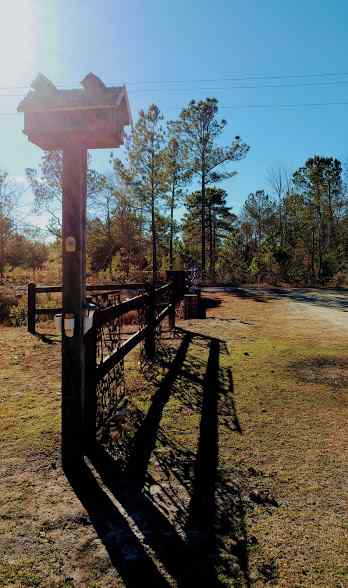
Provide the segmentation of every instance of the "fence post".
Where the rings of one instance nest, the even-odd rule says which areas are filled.
[[[177,296],[176,291],[176,287],[175,281],[172,280],[170,283],[170,300],[169,300],[171,304],[172,305],[168,316],[169,330],[173,331],[175,329],[176,309],[176,300]]]
[[[28,283],[28,295],[27,318],[27,329],[31,334],[35,334],[35,329],[36,307],[36,283]]]
[[[166,278],[169,283],[170,281],[172,285],[171,288],[171,302],[173,306],[169,315],[169,327],[172,331],[175,327],[176,309],[176,304],[184,297],[185,291],[185,271],[178,271],[168,270],[166,273]]]
[[[172,306],[170,312],[168,316],[169,330],[175,330],[176,307],[177,295],[178,297],[177,290],[177,282],[175,274],[177,272],[171,271],[166,271],[166,281],[170,283],[170,290],[169,301]]]
[[[156,352],[155,331],[154,322],[155,324],[155,304],[156,302],[155,285],[151,285],[150,289],[149,287],[147,306],[145,308],[146,324],[148,328],[144,343],[145,354],[149,359],[153,358]]]
[[[85,343],[85,393],[83,396],[82,409],[83,417],[84,439],[84,448],[87,454],[90,455],[94,452],[96,444],[96,416],[97,406],[96,389],[97,383],[96,379],[97,355],[97,331],[94,321],[93,325],[89,331],[84,335]]]

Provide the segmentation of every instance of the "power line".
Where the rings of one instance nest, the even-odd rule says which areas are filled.
[[[236,81],[259,80],[293,79],[319,78],[324,77],[339,77],[348,76],[348,72],[324,72],[320,73],[296,74],[264,75],[250,75],[226,77],[199,79],[194,79],[190,78],[178,80],[142,80],[117,82],[117,83],[132,85],[159,84],[168,84],[195,83],[210,83],[217,82]],[[5,90],[22,89],[26,89],[30,87],[30,83],[23,85],[12,85],[0,86],[0,89]],[[71,85],[79,85],[81,82],[72,82]],[[60,87],[67,86],[68,83],[57,85]]]
[[[264,108],[268,109],[277,108],[291,108],[312,107],[339,106],[348,105],[348,101],[336,101],[332,102],[303,103],[273,104],[247,104],[225,105],[219,105],[219,109],[245,109]],[[182,107],[170,107],[172,108],[167,108],[167,110],[182,110]]]
[[[336,73],[330,72],[328,73],[320,73],[300,74],[266,75],[259,76],[249,75],[238,77],[225,77],[204,79],[168,80],[161,80],[153,81],[145,80],[141,82],[139,81],[129,81],[124,83],[131,85],[147,84],[149,83],[158,84],[169,83],[167,84],[194,82],[195,83],[204,83],[228,81],[262,80],[279,79],[297,79],[323,77],[336,77],[347,76],[348,72],[340,72]]]
[[[338,106],[343,106],[348,105],[348,101],[333,101],[331,102],[302,103],[269,104],[247,104],[225,105],[219,105],[219,109],[244,109],[265,108],[269,109],[276,108],[300,108],[315,107]],[[0,116],[16,116],[22,113],[12,112],[0,112]],[[177,107],[170,107],[166,110],[182,110],[182,105]]]
[[[222,105],[218,108],[225,109],[235,109],[244,108],[248,109],[255,108],[285,108],[308,107],[314,107],[329,106],[348,105],[348,101],[338,101],[334,102],[329,102],[307,103],[281,104],[258,104],[236,105],[226,106]]]
[[[206,87],[184,88],[180,88],[176,89],[172,88],[151,88],[131,90],[131,93],[154,92],[184,92],[207,91],[231,91],[237,89],[259,89],[270,88],[268,89],[287,88],[314,87],[323,86],[335,86],[346,85],[348,84],[348,80],[338,80],[340,81],[328,82],[314,82],[294,84],[273,84],[251,85],[243,85],[227,87]],[[0,94],[0,98],[23,98],[25,94]]]
[[[174,88],[151,88],[131,90],[130,89],[131,93],[138,92],[165,92],[172,92],[183,91],[187,92],[202,91],[231,91],[237,89],[259,89],[268,88],[272,89],[281,88],[293,88],[306,87],[331,86],[348,85],[348,80],[339,80],[341,81],[327,82],[314,82],[294,84],[273,84],[251,85],[244,85],[225,87],[206,87],[184,88],[172,89]]]
[[[251,85],[243,85],[227,87],[206,87],[184,88],[180,88],[176,89],[172,88],[148,88],[131,90],[132,93],[139,92],[137,93],[146,92],[172,92],[183,91],[187,92],[202,91],[228,91],[238,89],[259,89],[268,88],[272,89],[281,88],[318,87],[316,86],[333,86],[346,85],[348,84],[348,80],[337,80],[339,81],[329,82],[325,81],[321,82],[313,82],[294,84],[273,84]],[[0,94],[0,97],[17,97],[19,98],[24,96],[24,94]]]

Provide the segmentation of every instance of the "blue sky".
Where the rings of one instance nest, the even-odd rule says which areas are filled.
[[[25,89],[40,71],[58,85],[75,88],[88,71],[93,71],[109,84],[127,83],[134,119],[139,109],[156,102],[168,118],[174,118],[190,99],[216,95],[221,105],[221,115],[229,122],[223,139],[226,144],[237,134],[251,146],[246,160],[234,165],[239,174],[223,186],[228,190],[230,203],[237,211],[248,193],[266,186],[267,169],[280,165],[293,170],[313,154],[332,155],[344,160],[348,158],[348,104],[284,108],[276,105],[348,102],[348,2],[337,0],[326,2],[307,0],[213,0],[59,0],[3,0],[0,41],[0,113],[1,136],[0,167],[21,178],[26,167],[38,165],[41,154],[39,149],[29,144],[22,132],[23,115],[4,115],[15,111]],[[95,165],[104,170],[109,151],[92,153]],[[312,76],[329,73],[341,74],[336,76]],[[24,200],[29,211],[30,194]],[[31,217],[34,223],[44,221]]]

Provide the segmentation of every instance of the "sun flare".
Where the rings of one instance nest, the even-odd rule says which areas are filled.
[[[18,85],[25,85],[31,77],[37,58],[37,14],[38,4],[33,0],[2,0],[1,4],[2,14],[0,29],[0,63],[1,85],[5,86]]]

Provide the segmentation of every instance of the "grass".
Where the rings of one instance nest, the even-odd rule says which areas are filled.
[[[191,559],[197,586],[200,572],[213,562],[216,586],[268,585],[342,588],[348,585],[348,536],[346,492],[348,458],[346,437],[347,389],[344,378],[332,384],[332,371],[345,358],[348,335],[321,312],[308,313],[305,306],[260,296],[253,300],[222,293],[210,296],[215,300],[205,321],[181,322],[185,330],[221,339],[218,369],[207,370],[211,347],[210,340],[192,336],[175,377],[169,383],[168,399],[156,394],[183,341],[182,336],[164,343],[164,350],[147,380],[138,372],[138,354],[133,354],[127,366],[128,389],[149,444],[154,441],[147,466],[147,491],[154,512],[165,516],[174,538],[182,538],[195,555],[193,530],[212,529],[215,546],[200,543],[200,553]],[[127,554],[130,538],[119,522],[112,531],[108,520],[114,551],[110,552],[108,540],[94,530],[92,513],[89,517],[62,474],[59,465],[59,388],[60,344],[49,345],[26,333],[24,329],[2,328],[0,392],[2,427],[1,461],[3,488],[0,498],[1,518],[0,586],[83,586],[90,587],[128,586],[127,565],[138,566],[150,551],[157,567],[172,578],[168,585],[177,586],[172,564],[165,566],[165,556],[176,556],[165,552],[165,535],[161,535],[162,547],[155,542],[159,530],[137,501],[136,526],[143,532],[140,557]],[[130,499],[121,495],[118,499],[132,531]],[[327,358],[330,377],[313,369],[319,357],[322,366]],[[143,573],[141,585],[153,585]],[[218,420],[216,430],[213,415],[216,407]],[[214,475],[214,438],[217,442]],[[130,430],[133,438],[137,439],[137,430]],[[120,557],[115,564],[112,553]],[[210,498],[213,512],[207,507]]]

